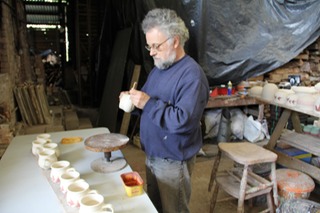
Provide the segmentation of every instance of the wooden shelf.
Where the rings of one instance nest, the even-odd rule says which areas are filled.
[[[233,95],[231,96],[225,96],[209,97],[209,99],[206,108],[213,108],[230,107],[245,106],[250,105],[254,105],[263,104],[262,102],[253,97],[245,96],[247,97],[241,97],[237,95]]]
[[[312,155],[320,156],[320,139],[316,137],[310,135],[302,134],[291,131],[287,131],[281,135],[280,140],[280,141],[302,150],[314,154]]]

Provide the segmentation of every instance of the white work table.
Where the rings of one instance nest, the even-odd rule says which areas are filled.
[[[14,137],[0,161],[0,213],[20,213],[24,212],[41,213],[45,212],[50,213],[66,212],[56,192],[53,190],[52,185],[44,174],[44,170],[38,166],[37,158],[31,153],[32,141],[38,136],[35,134]],[[132,197],[128,197],[122,183],[120,174],[132,171],[129,165],[119,171],[104,174],[95,172],[90,167],[91,162],[103,156],[103,153],[86,150],[83,142],[72,144],[60,144],[60,140],[64,137],[80,136],[85,140],[87,137],[98,134],[109,133],[108,128],[94,128],[92,129],[79,130],[50,133],[53,142],[58,143],[61,153],[59,160],[66,160],[70,161],[72,166],[80,173],[80,177],[89,183],[91,189],[95,189],[104,196],[105,202],[113,205],[115,213],[127,212],[134,213],[148,213],[157,212],[149,198],[145,192],[141,195]],[[112,152],[112,156],[117,157],[122,157],[122,152],[119,150]]]

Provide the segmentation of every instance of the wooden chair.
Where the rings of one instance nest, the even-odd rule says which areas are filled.
[[[247,142],[238,142],[236,143],[219,143],[218,146],[219,150],[214,163],[208,190],[211,191],[213,183],[215,183],[210,205],[210,212],[213,212],[216,203],[219,187],[233,197],[238,199],[237,213],[244,213],[244,201],[260,195],[266,194],[267,198],[268,208],[262,212],[274,212],[274,205],[278,206],[278,198],[276,178],[276,164],[277,156],[276,154],[257,145]],[[252,172],[250,166],[262,163],[271,163],[271,170],[270,181]],[[243,165],[243,167],[236,168],[226,171],[222,171],[217,173],[221,157],[222,154],[239,164]]]

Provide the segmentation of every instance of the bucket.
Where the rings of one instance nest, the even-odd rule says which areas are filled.
[[[312,178],[305,174],[299,171],[290,169],[277,169],[276,171],[276,175],[278,190],[278,192],[280,203],[290,199],[297,199],[301,198],[304,199],[308,199],[310,195],[310,193],[314,190],[315,186],[315,184]]]

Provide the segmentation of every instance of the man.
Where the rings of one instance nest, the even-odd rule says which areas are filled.
[[[146,154],[146,163],[147,191],[150,198],[159,212],[172,213],[176,213],[189,212],[188,204],[191,196],[191,175],[195,161],[196,156],[202,145],[202,138],[200,120],[209,97],[209,88],[207,79],[202,69],[190,56],[186,55],[184,48],[184,44],[189,38],[189,33],[183,21],[174,11],[167,9],[153,9],[147,14],[142,24],[142,28],[146,36],[146,48],[150,53],[154,60],[155,68],[151,71],[145,84],[140,91],[133,89],[129,91],[132,102],[141,114],[140,129],[140,139],[143,149]]]

